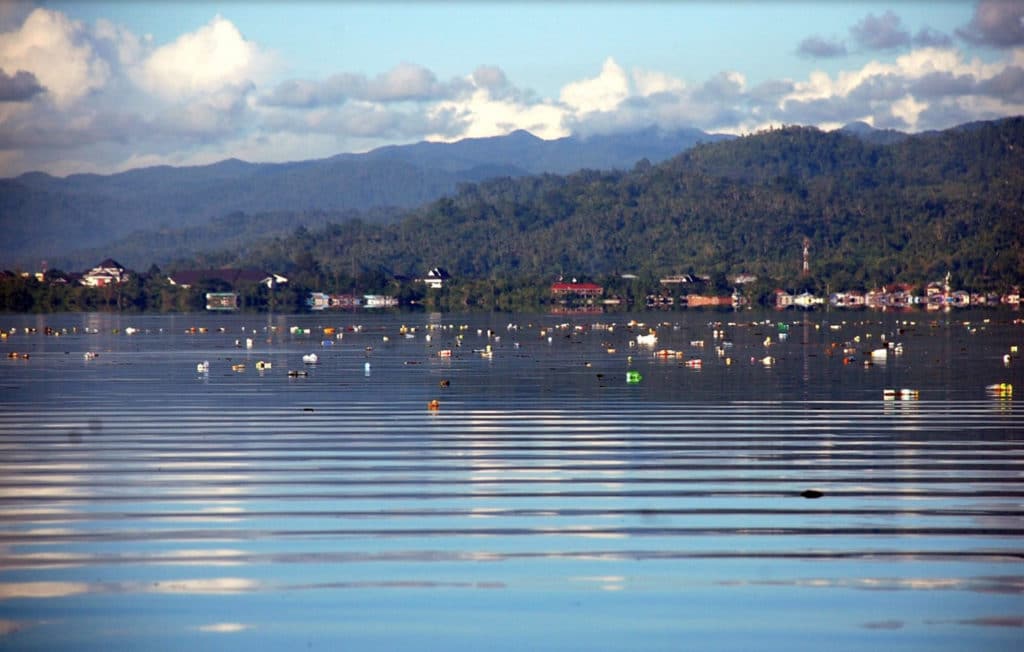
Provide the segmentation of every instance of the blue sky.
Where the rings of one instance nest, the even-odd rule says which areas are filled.
[[[781,123],[833,128],[860,119],[878,127],[917,131],[1024,112],[1024,1],[938,2],[538,2],[268,2],[73,2],[7,3],[0,8],[0,177],[38,168],[58,175],[82,171],[110,172],[153,164],[202,164],[233,156],[252,161],[277,161],[319,157],[395,143],[491,136],[522,127],[546,138],[656,126],[668,129],[690,126],[717,132],[746,133]]]

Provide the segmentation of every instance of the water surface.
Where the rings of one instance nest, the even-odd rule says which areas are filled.
[[[1012,345],[1024,345],[1024,328],[1009,311],[913,314],[694,312],[639,315],[454,315],[337,313],[311,316],[245,315],[77,315],[0,317],[0,328],[18,330],[0,345],[0,649],[445,649],[696,649],[709,650],[1018,649],[1024,636],[1024,519],[1024,415],[1014,397],[985,390],[993,382],[1024,387],[1019,357],[1003,362]],[[901,343],[903,353],[865,364],[887,342]],[[916,389],[916,399],[884,399],[884,389]],[[653,328],[659,341],[651,347],[629,345]]]

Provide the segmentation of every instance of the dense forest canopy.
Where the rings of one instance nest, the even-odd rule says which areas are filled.
[[[501,176],[512,177],[548,172],[566,173],[582,168],[628,168],[643,157],[662,162],[697,143],[730,138],[693,129],[670,131],[647,129],[614,135],[543,140],[525,132],[446,143],[427,142],[386,147],[360,154],[342,154],[331,158],[283,163],[249,163],[234,159],[202,166],[140,168],[112,175],[78,174],[60,178],[41,173],[28,173],[12,179],[0,179],[0,226],[6,238],[0,261],[4,267],[34,265],[42,258],[66,269],[80,268],[110,255],[134,267],[168,264],[175,254],[190,256],[210,248],[235,246],[245,239],[278,235],[283,229],[323,227],[325,214],[339,222],[346,213],[359,212],[364,221],[385,222],[400,213],[454,192],[458,184]],[[223,216],[242,214],[248,218],[243,228],[232,231]]]
[[[267,239],[242,250],[227,250],[205,257],[204,264],[257,266],[282,272],[312,286],[328,286],[370,272],[416,276],[439,264],[463,279],[548,279],[560,275],[599,277],[630,273],[646,277],[687,272],[709,275],[721,284],[732,274],[749,273],[784,287],[868,288],[896,281],[918,283],[936,280],[951,272],[959,284],[981,290],[1021,283],[1024,268],[1024,118],[1011,118],[876,144],[845,131],[827,132],[805,127],[785,127],[729,141],[703,144],[656,166],[642,160],[630,171],[582,171],[566,176],[548,175],[497,179],[470,184],[392,224],[381,225],[355,219]],[[805,238],[811,249],[811,276],[800,277],[801,252]]]

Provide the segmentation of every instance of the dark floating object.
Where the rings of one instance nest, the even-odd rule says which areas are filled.
[[[439,386],[442,387],[446,388],[450,386],[450,381],[447,379],[443,379],[439,382]]]
[[[310,407],[304,407],[303,410],[305,412],[314,412],[314,408]]]
[[[820,498],[824,496],[824,492],[814,489],[808,489],[801,492],[801,496],[807,499],[815,499]]]

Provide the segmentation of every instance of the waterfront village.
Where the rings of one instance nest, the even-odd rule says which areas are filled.
[[[1005,294],[971,292],[951,287],[950,274],[942,280],[932,282],[920,288],[904,283],[896,283],[867,291],[841,290],[821,296],[806,292],[794,293],[779,289],[767,297],[758,297],[756,302],[780,309],[828,307],[894,310],[916,308],[931,310],[977,306],[1020,305],[1020,292],[1018,287]],[[240,296],[244,288],[262,287],[271,290],[289,285],[289,279],[281,274],[252,269],[180,270],[161,279],[171,286],[182,289],[215,287],[216,291],[204,291],[206,310],[236,310],[241,307]],[[755,275],[739,274],[727,279],[734,288],[730,294],[718,294],[708,291],[710,278],[690,274],[679,274],[659,278],[657,289],[646,295],[644,307],[650,309],[692,308],[701,307],[738,308],[754,303],[743,292],[744,287],[757,281]],[[543,294],[554,309],[602,310],[607,307],[627,304],[622,297],[607,293],[605,287],[593,282],[559,278]],[[48,275],[44,272],[19,274],[49,284],[79,284],[88,288],[109,289],[128,282],[136,273],[109,258],[81,274]],[[403,303],[397,295],[385,294],[330,293],[321,291],[310,291],[304,295],[306,308],[315,311],[329,310],[394,308]],[[395,278],[394,285],[416,284],[424,291],[439,291],[455,281],[445,268],[434,267],[419,278]],[[624,274],[620,279],[627,283],[638,280],[635,275]],[[634,301],[625,307],[638,308],[639,301]],[[16,276],[11,272],[2,272],[7,277]]]

